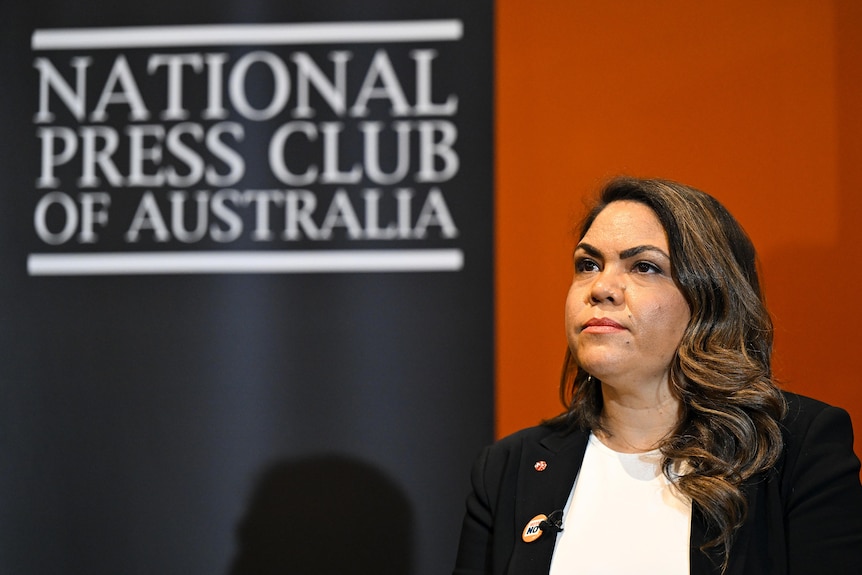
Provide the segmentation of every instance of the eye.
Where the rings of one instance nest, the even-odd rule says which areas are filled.
[[[579,273],[598,271],[600,270],[598,263],[591,259],[585,257],[581,257],[576,260],[575,265],[575,270]]]
[[[640,261],[635,263],[633,267],[633,271],[640,273],[647,274],[656,273],[660,274],[663,273],[661,268],[657,265],[651,262],[647,261]]]

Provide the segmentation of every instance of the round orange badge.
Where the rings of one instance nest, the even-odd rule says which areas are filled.
[[[543,533],[540,524],[548,519],[545,514],[539,514],[529,521],[525,527],[522,536],[524,542],[530,543],[538,539]]]

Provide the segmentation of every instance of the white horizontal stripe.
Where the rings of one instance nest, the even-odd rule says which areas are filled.
[[[463,268],[463,251],[456,249],[428,250],[367,250],[262,252],[258,251],[220,252],[164,252],[29,254],[27,264],[28,274],[35,276],[134,275],[167,274],[289,273],[388,272],[426,272],[457,271]]]
[[[242,45],[270,45],[344,43],[438,41],[453,41],[462,39],[463,27],[461,20],[428,20],[420,21],[349,22],[272,24],[259,25],[253,24],[141,27],[47,29],[36,29],[31,36],[31,46],[33,50],[55,50],[170,47]]]

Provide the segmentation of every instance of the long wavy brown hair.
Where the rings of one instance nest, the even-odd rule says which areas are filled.
[[[747,501],[740,487],[745,480],[770,470],[784,448],[779,422],[786,412],[785,400],[772,379],[771,364],[773,328],[760,286],[755,248],[742,227],[715,198],[694,188],[670,181],[627,178],[615,178],[602,189],[599,200],[581,224],[580,239],[584,236],[599,213],[610,203],[625,200],[639,202],[654,210],[668,237],[673,278],[690,306],[691,317],[670,368],[670,387],[683,404],[682,415],[673,433],[661,443],[664,473],[705,517],[712,537],[702,550],[719,549],[725,571],[734,534],[747,515]],[[602,399],[601,383],[578,366],[570,350],[566,352],[559,395],[567,410],[550,423],[569,428],[605,430],[601,424]]]

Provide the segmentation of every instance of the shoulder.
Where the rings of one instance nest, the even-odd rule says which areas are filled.
[[[788,408],[788,417],[792,416],[805,418],[808,415],[816,414],[822,411],[834,408],[834,406],[814,398],[782,390],[781,393],[787,402]]]
[[[504,437],[489,446],[487,450],[491,455],[500,456],[517,453],[527,450],[532,452],[537,449],[549,451],[555,453],[566,447],[584,433],[577,430],[567,429],[549,424],[544,424],[526,428]]]
[[[848,411],[807,397],[785,393],[788,407],[787,414],[781,422],[785,443],[783,457],[777,467],[779,482],[780,514],[771,525],[783,526],[788,544],[788,563],[796,573],[862,573],[862,486],[860,482],[860,463],[853,449],[853,431]]]
[[[506,436],[487,446],[480,455],[476,462],[476,468],[484,469],[484,473],[493,476],[507,475],[514,472],[522,458],[534,459],[551,456],[570,447],[571,445],[579,443],[578,439],[582,433],[563,430],[552,426],[543,424],[534,427],[526,428]]]
[[[515,449],[525,444],[531,444],[540,443],[549,437],[554,436],[560,433],[548,425],[539,425],[532,427],[522,429],[500,439],[491,446],[495,448],[505,450]]]
[[[481,457],[484,463],[490,463],[497,467],[518,459],[525,448],[529,450],[541,444],[549,438],[559,433],[544,425],[540,425],[523,429],[506,436],[487,446],[484,450]]]
[[[842,471],[850,476],[856,475],[858,483],[859,462],[855,455],[853,448],[854,437],[850,417],[847,411],[815,399],[787,392],[783,392],[788,406],[787,412],[781,423],[785,443],[784,456],[785,479],[789,479],[809,468],[817,467],[819,472],[831,471],[835,472]]]
[[[781,423],[785,435],[785,439],[790,441],[797,440],[804,437],[813,431],[817,431],[826,423],[830,423],[826,430],[838,431],[834,427],[850,427],[850,421],[849,414],[843,409],[812,398],[788,392],[782,392],[787,404],[787,412]]]

